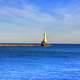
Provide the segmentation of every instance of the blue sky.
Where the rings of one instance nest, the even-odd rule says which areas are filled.
[[[45,31],[47,34],[48,42],[53,43],[80,43],[80,0],[0,0],[0,42],[39,42],[41,41],[43,37],[42,35]]]

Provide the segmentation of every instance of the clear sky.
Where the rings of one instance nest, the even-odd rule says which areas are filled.
[[[47,37],[49,42],[56,43],[80,43],[80,0],[0,0],[0,42],[40,42],[42,39],[42,35],[45,31],[47,33]]]

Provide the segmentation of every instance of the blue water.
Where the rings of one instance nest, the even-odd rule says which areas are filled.
[[[58,45],[53,45],[49,47],[0,47],[0,80],[80,80],[80,45],[73,45],[67,44],[69,45],[63,44],[65,45],[59,44],[61,45],[56,44]]]

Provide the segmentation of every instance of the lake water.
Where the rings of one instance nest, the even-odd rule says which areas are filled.
[[[65,45],[60,44],[56,44],[58,45],[53,45],[49,47],[38,47],[40,46],[36,47],[0,47],[0,80],[80,80],[80,45],[73,45],[67,44],[69,45],[63,44]]]

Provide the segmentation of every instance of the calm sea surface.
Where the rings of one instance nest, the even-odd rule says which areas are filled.
[[[80,80],[80,45],[63,45],[59,44],[61,45],[53,45],[49,47],[0,47],[0,80]]]

